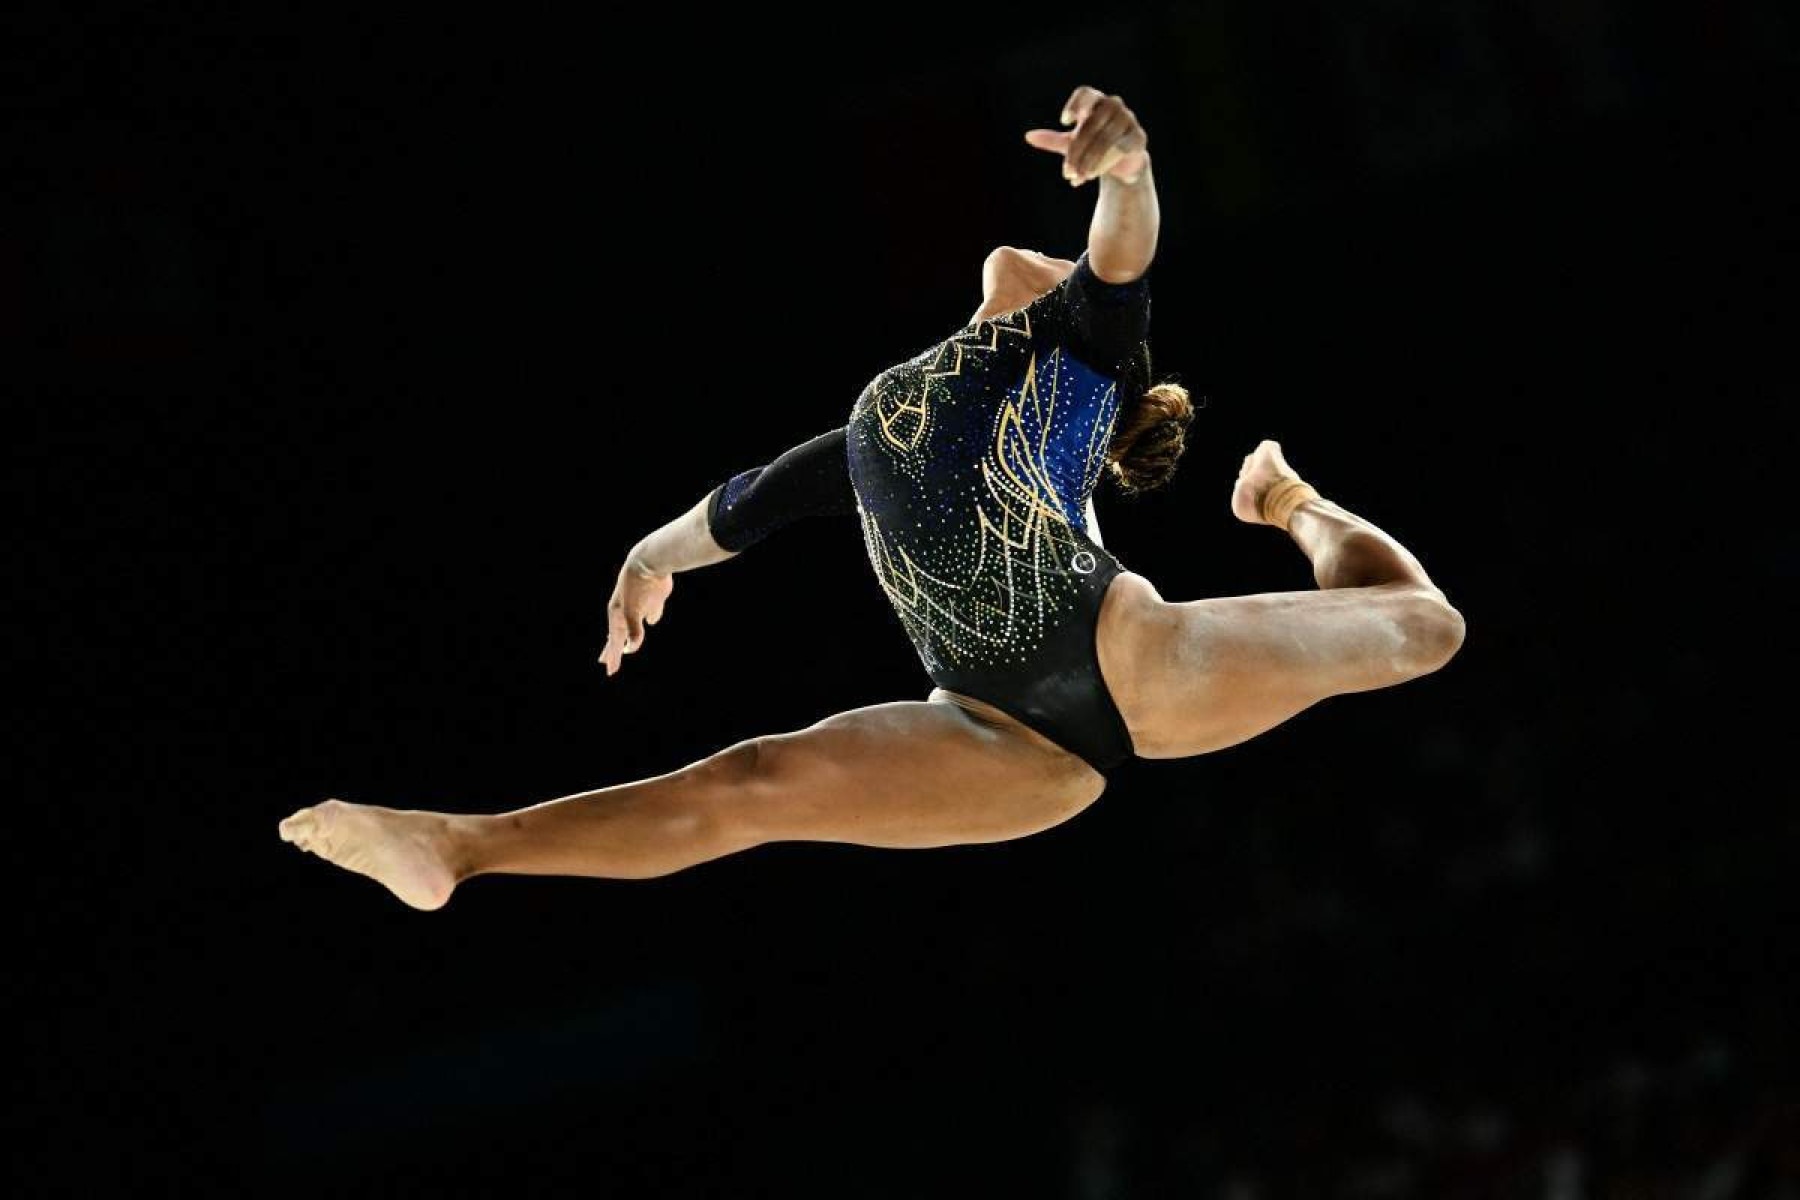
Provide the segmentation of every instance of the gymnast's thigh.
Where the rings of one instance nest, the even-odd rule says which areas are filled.
[[[1136,754],[1146,758],[1175,758],[1205,753],[1246,741],[1329,697],[1389,686],[1413,678],[1431,666],[1442,604],[1413,584],[1259,594],[1170,603],[1140,576],[1126,574],[1113,582],[1102,608],[1096,645],[1102,674],[1132,736]]]
[[[936,692],[929,701],[882,704],[841,713],[802,730],[754,739],[735,749],[740,758],[721,803],[738,809],[734,816],[750,825],[759,841],[804,840],[843,842],[895,848],[918,848],[1019,838],[1057,824],[1087,807],[1103,790],[1104,778],[1077,757],[1003,717],[993,718],[948,693]]]

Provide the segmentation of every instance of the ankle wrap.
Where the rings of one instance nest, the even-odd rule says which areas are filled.
[[[1302,503],[1319,498],[1318,492],[1299,478],[1280,480],[1265,492],[1260,502],[1260,514],[1266,522],[1286,531],[1293,513]]]

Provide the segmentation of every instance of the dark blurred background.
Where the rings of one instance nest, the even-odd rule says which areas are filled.
[[[449,9],[401,17],[117,4],[9,21],[0,312],[17,414],[7,489],[22,529],[12,591],[26,664],[14,727],[25,776],[6,843],[23,896],[8,990],[30,1016],[13,1031],[17,1194],[790,1196],[1771,1198],[1800,1196],[1800,911],[1788,688],[1799,555],[1781,474],[1791,439],[1800,16],[1772,0],[1653,13],[1623,0],[1389,0],[1371,5],[1203,3],[1066,12],[1022,7],[569,16]],[[1208,399],[1171,492],[1100,507],[1110,546],[1172,598],[1308,587],[1306,563],[1280,536],[1234,525],[1224,503],[1240,456],[1273,435],[1302,472],[1415,548],[1469,621],[1467,647],[1445,672],[1395,691],[1332,701],[1253,743],[1206,759],[1125,767],[1100,803],[1065,827],[1014,844],[919,853],[781,845],[649,883],[481,878],[428,916],[277,841],[276,820],[319,797],[486,812],[671,769],[738,739],[929,688],[846,523],[799,528],[738,561],[680,579],[666,620],[616,680],[596,666],[606,596],[625,549],[720,480],[842,420],[866,380],[966,320],[994,244],[1078,253],[1093,200],[1021,141],[1081,82],[1123,94],[1149,128],[1166,219],[1154,281],[1156,365]]]

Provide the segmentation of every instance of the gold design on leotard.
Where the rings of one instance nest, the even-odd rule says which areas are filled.
[[[927,410],[922,389],[916,398],[898,399],[885,389],[877,392],[877,415],[884,437],[895,446],[909,451],[916,447],[926,427]],[[910,432],[902,431],[901,424],[903,419],[910,421]]]
[[[922,442],[929,425],[931,391],[934,381],[961,375],[966,353],[988,353],[997,349],[1003,334],[1031,339],[1030,312],[1022,310],[978,322],[937,346],[928,365],[922,357],[886,373],[876,385],[874,400],[883,438],[899,451],[913,451]]]
[[[928,378],[955,376],[961,373],[965,351],[990,352],[998,348],[1000,333],[1008,333],[1030,339],[1031,329],[1028,309],[1021,310],[979,322],[967,330],[953,336],[942,344],[932,366],[924,372]],[[976,344],[985,335],[986,345]]]
[[[1013,494],[1027,498],[1034,507],[1062,519],[1060,498],[1048,466],[1048,442],[1055,414],[1058,376],[1061,365],[1060,351],[1052,351],[1047,364],[1050,378],[1047,390],[1039,387],[1037,358],[1035,354],[1028,360],[1019,393],[1003,403],[997,423],[997,435],[994,458]],[[1038,428],[1037,444],[1033,447],[1027,419]],[[989,479],[990,492],[995,488],[994,480]]]
[[[1079,587],[1070,576],[1071,564],[1088,549],[1075,533],[1050,467],[1049,451],[1062,381],[1062,351],[1054,350],[1040,362],[1035,352],[1027,361],[1020,384],[1003,398],[994,419],[992,441],[979,463],[982,486],[968,513],[967,535],[951,534],[932,556],[933,571],[922,567],[914,553],[882,529],[874,515],[863,513],[864,535],[879,583],[917,643],[956,661],[1020,661],[1076,595]],[[1109,418],[1089,433],[1084,465],[1091,480],[1096,445],[1103,454],[1113,424]],[[1115,389],[1110,386],[1100,401],[1102,412],[1110,409]]]
[[[862,517],[865,540],[880,584],[908,630],[921,645],[929,645],[934,639],[955,646],[966,637],[981,638],[982,629],[963,620],[952,594],[965,590],[950,581],[937,578],[920,569],[903,547],[892,548],[873,515],[864,512]]]

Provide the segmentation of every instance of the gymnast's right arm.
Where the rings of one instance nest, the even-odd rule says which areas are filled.
[[[645,626],[657,623],[672,589],[672,574],[725,561],[798,518],[855,512],[856,503],[848,472],[845,429],[840,428],[789,450],[767,466],[740,473],[712,490],[687,512],[643,538],[628,554],[608,606],[608,640],[600,656],[609,676],[619,669],[624,654],[635,653],[644,644]]]

